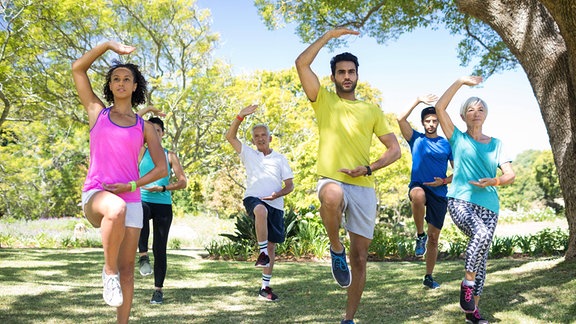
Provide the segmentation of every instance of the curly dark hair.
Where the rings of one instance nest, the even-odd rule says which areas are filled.
[[[135,83],[138,85],[136,89],[133,93],[131,99],[132,107],[135,107],[146,102],[147,90],[147,82],[146,80],[140,71],[138,65],[130,63],[123,63],[114,59],[113,63],[106,76],[106,81],[103,87],[103,92],[105,99],[108,103],[114,103],[114,97],[112,92],[109,87],[111,80],[111,76],[114,70],[118,68],[126,68],[130,70],[133,74]]]
[[[335,71],[336,63],[343,61],[350,61],[354,63],[357,71],[358,69],[359,64],[358,62],[358,58],[354,55],[348,52],[344,52],[333,57],[330,62],[332,75],[335,75]]]

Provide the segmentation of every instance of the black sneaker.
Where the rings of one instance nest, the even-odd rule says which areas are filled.
[[[472,313],[476,310],[475,303],[473,296],[473,294],[474,286],[468,286],[464,284],[464,282],[461,283],[460,300],[460,305],[463,311],[467,313]]]
[[[341,253],[337,254],[330,249],[330,253],[332,261],[332,265],[331,267],[332,273],[334,278],[337,282],[342,288],[346,288],[350,286],[352,278],[350,270],[347,264],[346,258],[346,254],[345,249]]]
[[[423,285],[431,289],[436,289],[440,288],[440,284],[435,281],[431,275],[425,275],[423,282]]]
[[[155,290],[152,297],[150,301],[150,304],[162,304],[163,302],[163,292],[158,290]]]
[[[473,313],[467,313],[466,316],[466,321],[464,321],[468,324],[488,324],[489,322],[481,316],[478,309],[476,308]]]
[[[274,301],[274,302],[278,301],[278,296],[272,292],[272,288],[268,287],[264,288],[259,290],[259,297],[264,299],[267,301]]]
[[[268,255],[267,255],[263,252],[261,252],[255,264],[256,267],[269,267],[270,259]]]

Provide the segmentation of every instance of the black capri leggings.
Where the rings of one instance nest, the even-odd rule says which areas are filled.
[[[166,253],[169,233],[173,217],[172,204],[162,204],[142,202],[144,220],[138,244],[139,252],[143,253],[148,251],[148,244],[150,229],[150,219],[152,219],[153,225],[153,239],[154,271],[155,287],[162,288],[166,276],[167,268],[167,257]]]

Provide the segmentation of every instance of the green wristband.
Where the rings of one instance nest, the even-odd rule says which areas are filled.
[[[136,190],[137,186],[135,181],[130,181],[129,183],[131,186],[131,192],[134,192]]]

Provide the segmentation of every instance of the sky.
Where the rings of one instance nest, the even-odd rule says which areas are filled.
[[[346,51],[355,54],[359,60],[358,74],[360,81],[368,83],[381,91],[383,98],[381,105],[384,111],[400,115],[408,109],[419,95],[432,94],[439,96],[459,77],[472,74],[473,65],[462,67],[457,56],[457,45],[462,37],[451,35],[445,30],[419,29],[381,45],[368,36],[346,36],[346,45],[331,51],[326,47],[321,50],[311,67],[319,77],[331,75],[329,61],[335,55]],[[293,67],[295,59],[310,44],[305,44],[296,36],[293,25],[274,31],[268,30],[259,16],[252,0],[198,0],[197,7],[209,9],[212,14],[211,30],[220,34],[220,44],[214,56],[231,64],[235,74],[239,75],[260,70],[279,71]],[[463,131],[466,127],[458,115],[460,104],[469,96],[478,96],[487,103],[489,112],[483,128],[484,134],[501,139],[507,152],[513,157],[527,149],[550,150],[549,138],[535,97],[524,71],[519,65],[515,70],[492,75],[479,86],[472,88],[463,85],[448,107],[453,123]],[[427,106],[421,103],[408,118],[417,130],[422,131],[419,111]]]

